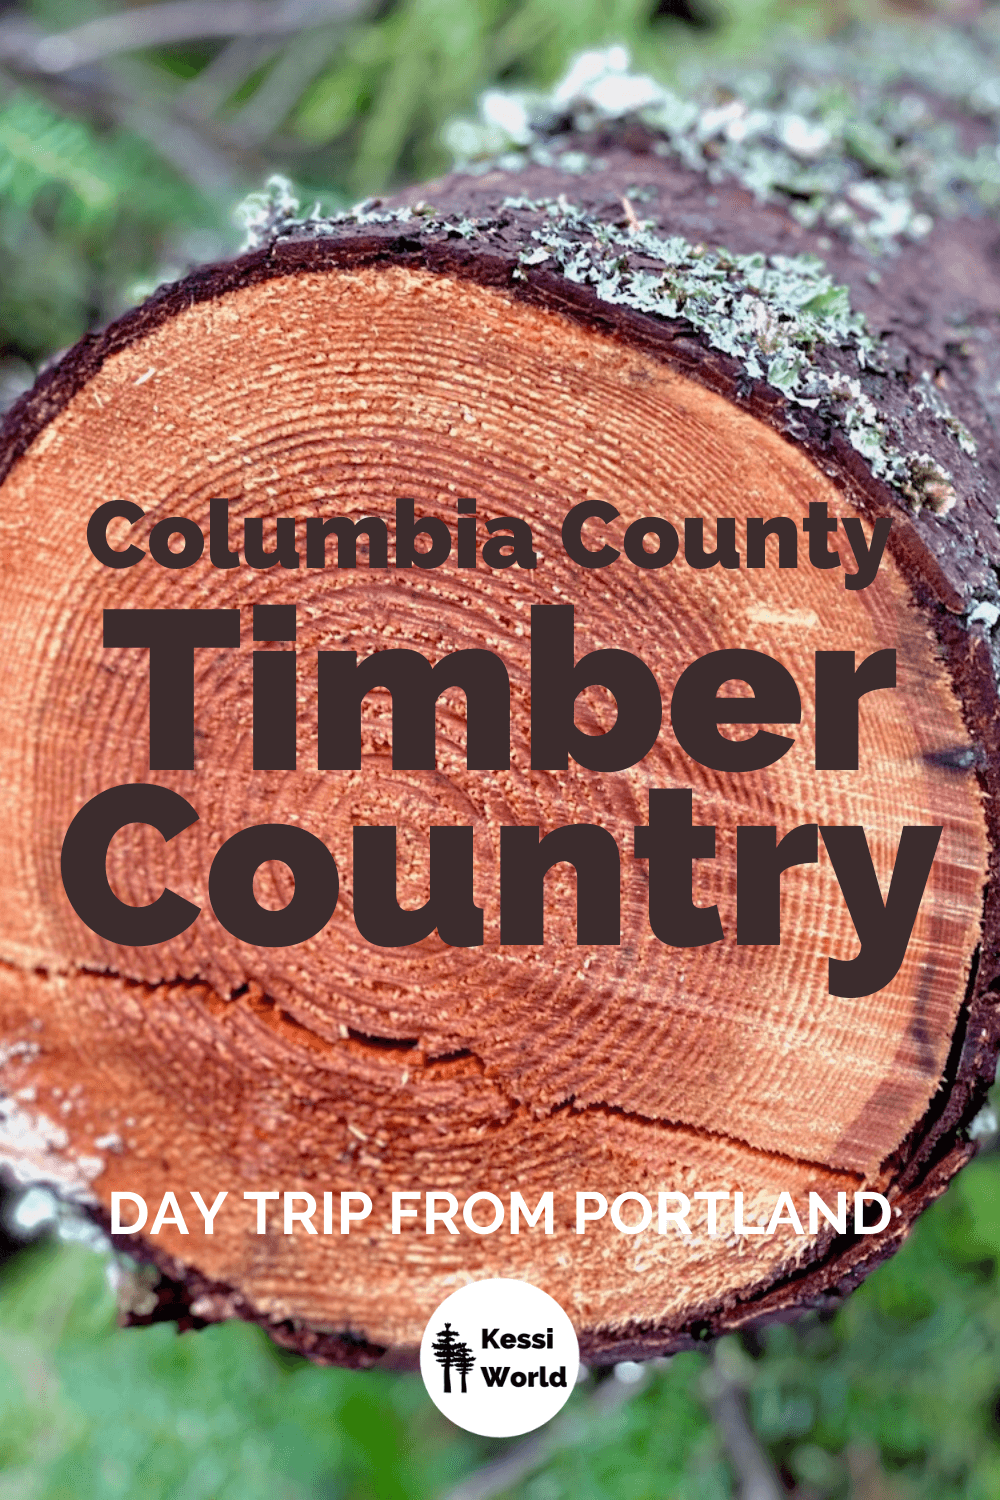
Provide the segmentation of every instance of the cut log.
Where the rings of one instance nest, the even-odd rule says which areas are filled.
[[[70,352],[15,408],[6,424],[0,528],[4,572],[0,1003],[7,1155],[23,1178],[55,1182],[107,1221],[113,1192],[177,1196],[191,1233],[169,1222],[126,1243],[163,1270],[159,1313],[199,1323],[246,1316],[317,1360],[407,1365],[436,1303],[468,1277],[518,1276],[546,1288],[573,1317],[586,1360],[640,1358],[843,1294],[894,1248],[972,1150],[966,1132],[997,1061],[997,690],[991,627],[1000,616],[994,335],[1000,291],[992,220],[948,221],[878,265],[727,180],[710,186],[635,125],[601,137],[601,164],[576,177],[547,164],[452,178],[331,222],[273,218],[257,250],[190,276]],[[573,604],[576,653],[625,649],[650,667],[667,706],[683,669],[710,652],[738,648],[773,656],[792,675],[803,705],[790,753],[752,774],[702,766],[665,726],[639,764],[615,772],[531,767],[531,607]],[[831,994],[828,961],[853,959],[860,940],[827,850],[782,876],[781,943],[737,943],[737,828],[863,827],[885,896],[906,826],[943,829],[904,958],[888,982],[858,999]],[[450,686],[438,705],[436,770],[394,767],[390,697],[381,689],[365,700],[361,769],[320,769],[318,651],[496,652],[511,676],[511,769],[468,768],[465,694]],[[340,867],[340,902],[321,932],[286,949],[235,937],[213,914],[208,872],[223,841],[256,824],[294,824],[322,838]],[[110,845],[107,876],[121,901],[141,907],[169,887],[202,910],[190,928],[152,946],[122,946],[81,921],[60,883],[60,847],[78,810],[105,789],[136,782],[174,790],[199,818],[169,842],[146,823],[125,826]],[[366,942],[354,917],[353,829],[396,826],[398,903],[412,910],[428,899],[430,828],[474,828],[475,900],[485,913],[482,944],[453,947],[436,934],[397,948]],[[544,943],[500,942],[500,830],[578,824],[610,830],[622,854],[621,945],[578,934],[573,869],[558,863],[546,880]],[[195,651],[193,769],[150,769],[149,651],[101,644],[103,609],[241,609],[243,648]],[[694,823],[717,828],[715,856],[694,860],[694,904],[719,909],[723,940],[674,947],[651,930],[646,860],[633,857],[633,830],[649,823],[651,790],[691,788]],[[254,769],[252,605],[297,605],[297,768]],[[489,520],[516,516],[530,525],[537,566],[399,565],[399,498],[456,531],[459,500],[475,498],[480,550]],[[858,660],[894,649],[898,686],[861,700],[857,769],[816,770],[816,652],[854,651]],[[424,1206],[392,1233],[392,1192],[554,1197],[554,1231],[425,1231]],[[723,1193],[715,1236],[698,1201],[693,1233],[622,1233],[606,1217],[576,1234],[576,1194]],[[234,566],[163,567],[149,552],[152,527],[181,516],[205,531],[217,499],[226,498]],[[802,520],[822,505],[842,521],[892,519],[886,555],[867,588],[844,587],[857,562],[844,524],[827,536],[833,566],[812,562]],[[304,522],[314,516],[387,521],[390,565],[363,534],[354,567],[308,565]],[[278,1204],[260,1236],[251,1192],[333,1193],[335,1234],[284,1233]],[[864,1189],[887,1196],[894,1217],[878,1236],[807,1224],[810,1192],[831,1205]],[[86,547],[88,520],[102,503],[125,499],[144,514],[109,526],[109,545],[148,553],[135,567],[109,569]],[[752,567],[748,520],[789,517],[799,565],[779,567],[776,538]],[[581,545],[621,552],[605,567],[568,556],[561,526],[575,505],[614,506],[588,520]],[[642,566],[663,527],[623,550],[626,526],[652,516],[672,523],[682,541],[670,565]],[[779,1193],[790,1193],[806,1232],[734,1233],[735,1193],[751,1230],[767,1225]],[[615,700],[595,686],[577,699],[577,725],[596,736],[615,724]],[[294,892],[287,866],[271,860],[255,877],[262,908],[286,907]],[[294,518],[299,557],[262,568],[253,539],[274,550],[277,517]],[[732,517],[738,566],[696,566],[696,521],[708,554]],[[367,1193],[373,1212],[341,1236],[339,1193]],[[230,1194],[208,1238],[189,1194]]]

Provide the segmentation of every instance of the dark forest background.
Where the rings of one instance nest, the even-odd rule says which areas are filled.
[[[988,1106],[975,1123],[984,1150],[922,1220],[907,1245],[838,1311],[650,1364],[588,1374],[556,1422],[532,1439],[490,1443],[456,1431],[434,1410],[417,1378],[323,1370],[277,1351],[257,1329],[236,1323],[178,1337],[172,1324],[126,1332],[115,1325],[118,1299],[142,1300],[144,1272],[111,1255],[104,1240],[43,1190],[6,1187],[0,1215],[0,1500],[306,1500],[483,1500],[492,1495],[575,1500],[842,1500],[996,1500],[1000,1495],[1000,1174],[996,1119]],[[974,3],[886,5],[755,0],[186,0],[108,10],[90,0],[0,6],[0,409],[11,402],[55,353],[194,264],[236,252],[241,239],[234,206],[276,171],[289,177],[304,202],[334,208],[446,169],[484,89],[548,88],[581,50],[623,42],[637,67],[677,87],[702,86],[713,68],[754,67],[829,37],[861,50],[872,43],[857,27],[878,19],[919,44],[921,29],[991,21],[990,7]]]

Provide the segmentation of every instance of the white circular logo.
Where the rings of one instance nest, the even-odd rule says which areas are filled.
[[[434,1312],[424,1331],[420,1351],[420,1370],[425,1385],[436,1407],[455,1424],[478,1435],[494,1437],[516,1436],[540,1427],[560,1411],[575,1386],[579,1365],[579,1347],[574,1327],[560,1305],[545,1292],[527,1282],[510,1279],[492,1279],[471,1283],[447,1297]]]

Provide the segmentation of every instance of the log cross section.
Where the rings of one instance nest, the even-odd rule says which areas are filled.
[[[107,1221],[113,1192],[177,1196],[191,1233],[167,1220],[130,1244],[164,1271],[159,1311],[198,1322],[250,1316],[314,1359],[411,1363],[426,1317],[457,1280],[496,1274],[539,1283],[567,1308],[587,1359],[637,1358],[846,1290],[895,1244],[971,1150],[964,1133],[995,1060],[994,815],[996,692],[988,628],[997,531],[974,484],[914,504],[875,473],[822,402],[798,406],[682,320],[609,300],[532,253],[566,178],[534,167],[434,184],[435,220],[362,214],[322,227],[279,226],[261,249],[183,281],[70,353],[7,418],[0,515],[4,575],[0,998],[7,1154],[24,1177],[57,1182]],[[597,673],[575,698],[578,754],[553,768],[532,743],[532,642],[547,610],[571,604],[572,654],[629,652],[649,669],[663,699],[663,727],[635,762],[607,771],[584,764],[624,713]],[[333,916],[302,942],[264,947],[212,903],[209,874],[223,844],[261,823],[305,829],[328,846],[340,876]],[[110,841],[106,877],[117,900],[141,908],[170,888],[200,911],[174,936],[130,947],[82,922],[59,880],[62,839],[82,807],[108,787],[168,788],[197,813],[175,838],[133,821]],[[733,253],[792,254],[817,248],[808,233],[731,185],[715,192],[636,141],[608,146],[604,168],[576,182],[582,252],[640,181],[662,233],[681,232],[693,196]],[[725,770],[690,752],[669,716],[685,668],[727,649],[780,662],[802,710],[761,727],[793,743],[760,770]],[[407,758],[384,680],[361,700],[323,700],[374,652],[493,653],[510,679],[509,749],[474,752],[470,684],[448,679],[438,698],[432,759]],[[863,939],[829,830],[863,828],[882,904],[898,861],[917,862],[903,829],[941,829],[901,961],[872,994],[831,993],[831,964],[849,965]],[[543,941],[503,923],[504,831],[577,827],[602,829],[621,856],[619,942],[577,920],[587,873],[559,859],[545,877]],[[127,637],[130,610],[229,611],[232,644],[194,649],[189,725],[151,754],[151,651]],[[395,902],[405,915],[430,900],[432,830],[472,830],[451,875],[473,905],[453,930],[380,945],[363,935],[391,880],[392,851],[357,834],[395,827]],[[650,823],[686,801],[691,921],[715,909],[719,929],[690,944],[655,932],[663,876]],[[896,672],[857,700],[857,770],[841,754],[817,664],[843,651]],[[831,1206],[864,1190],[889,1197],[893,1221],[878,1237],[836,1230],[826,1217],[759,1235],[784,1192],[807,1222],[811,1192]],[[506,1211],[497,1233],[396,1216],[393,1192],[494,1193]],[[892,288],[875,293],[856,250],[829,256],[879,337],[903,337]],[[654,1221],[637,1235],[575,1216],[579,1193],[646,1196]],[[752,829],[806,830],[780,879],[780,942],[760,914],[777,877]],[[242,1197],[277,1190],[336,1204],[331,1234]],[[900,376],[881,373],[888,405],[904,403],[933,456],[951,437]],[[986,434],[989,417],[963,359],[940,349],[963,423]],[[267,859],[253,881],[262,921],[299,892],[286,864]],[[949,262],[958,228],[950,225],[900,256],[900,281]],[[531,1209],[552,1191],[555,1216],[510,1232],[512,1193]],[[693,1200],[692,1231],[655,1213],[662,1192]],[[368,1194],[373,1211],[340,1235],[340,1193]],[[230,1194],[207,1236],[190,1197]],[[88,548],[89,518],[108,501],[137,508],[111,519]],[[738,747],[761,726],[723,722],[716,737]],[[845,335],[824,370],[856,359]]]

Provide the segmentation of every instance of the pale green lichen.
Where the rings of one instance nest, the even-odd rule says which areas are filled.
[[[851,310],[848,289],[835,284],[819,258],[735,254],[691,243],[679,236],[663,237],[645,223],[626,228],[599,220],[561,198],[534,202],[508,198],[503,206],[514,211],[523,207],[547,214],[545,226],[530,232],[536,244],[518,257],[522,266],[551,265],[572,281],[591,285],[602,300],[667,318],[683,317],[706,336],[711,346],[738,358],[751,378],[764,379],[800,404],[817,405],[809,386],[809,351],[824,343],[853,348],[863,369],[875,351],[861,315]]]
[[[308,214],[302,214],[300,202],[287,178],[276,174],[268,179],[264,189],[247,196],[234,211],[235,220],[245,231],[242,252],[258,249],[278,238],[286,238],[298,233],[313,236],[332,235],[345,225],[357,226],[398,224],[412,225],[416,233],[440,233],[467,240],[475,239],[485,230],[495,225],[496,220],[471,218],[463,216],[439,216],[431,205],[422,202],[412,206],[384,209],[380,199],[366,199],[351,208],[330,214],[323,213],[318,202]]]
[[[977,444],[965,425],[952,413],[928,371],[923,371],[920,384],[915,389],[916,398],[923,408],[936,416],[953,435],[962,451],[969,457],[976,458],[978,450]]]
[[[821,260],[813,256],[740,255],[691,243],[679,236],[664,237],[639,221],[626,227],[596,219],[562,197],[557,200],[506,199],[505,209],[546,213],[547,223],[530,233],[535,245],[519,254],[520,266],[553,268],[572,281],[591,286],[601,300],[665,318],[684,318],[711,346],[737,359],[749,378],[765,380],[798,406],[823,409],[836,419],[876,475],[896,487],[918,510],[923,504],[940,513],[949,510],[956,498],[953,477],[928,454],[907,455],[857,376],[822,369],[815,358],[820,348],[850,350],[859,370],[881,373],[879,354],[861,313],[851,309],[848,287],[835,284]],[[938,416],[967,453],[972,440],[927,378],[917,388],[923,402]]]
[[[703,72],[678,88],[630,70],[629,54],[622,45],[582,54],[549,93],[488,91],[480,100],[479,119],[454,121],[444,133],[461,170],[480,171],[496,165],[512,170],[533,163],[576,171],[580,151],[570,137],[631,118],[640,121],[660,138],[655,148],[718,182],[735,178],[761,200],[782,201],[801,224],[831,230],[873,254],[888,251],[904,240],[919,240],[933,228],[934,217],[1000,207],[1000,159],[995,131],[1000,122],[1000,82],[997,37],[984,27],[974,34],[925,26],[872,28],[841,43],[798,45],[789,56],[758,70]],[[960,130],[915,89],[945,98],[989,123],[992,139],[974,148],[963,144]]]
[[[991,601],[982,600],[976,603],[966,617],[968,625],[981,624],[988,630],[992,630],[1000,620],[1000,607]],[[974,1129],[970,1128],[970,1137],[975,1138]],[[995,1117],[992,1129],[996,1130]],[[973,1120],[973,1127],[977,1124]]]
[[[291,224],[299,223],[300,203],[289,180],[277,173],[268,178],[264,188],[248,195],[235,208],[233,217],[238,227],[245,231],[241,251],[255,250],[267,242],[273,235]]]
[[[348,209],[327,215],[318,203],[305,215],[288,179],[276,174],[268,179],[264,189],[249,195],[237,206],[233,216],[246,233],[241,248],[243,252],[259,249],[279,239],[300,235],[311,237],[334,235],[345,226],[357,227],[395,225],[410,226],[416,235],[443,234],[450,238],[474,239],[496,225],[496,220],[454,216],[439,216],[433,206],[421,201],[414,206],[386,209],[379,198],[369,198]]]
[[[906,455],[903,461],[904,466],[900,477],[894,481],[899,489],[911,502],[914,508],[918,510],[924,505],[939,513],[945,513],[955,505],[957,496],[952,476],[936,462],[931,455],[924,453]]]
[[[738,361],[748,379],[766,381],[794,405],[821,412],[838,424],[877,477],[894,486],[914,507],[946,512],[957,499],[953,476],[926,452],[908,454],[862,382],[885,379],[880,353],[862,314],[852,308],[848,288],[834,282],[822,260],[814,256],[742,255],[658,233],[652,221],[640,221],[627,200],[625,223],[602,220],[561,196],[557,199],[506,198],[501,206],[506,217],[530,213],[533,226],[520,236],[533,242],[520,251],[512,276],[523,281],[534,267],[557,272],[570,281],[590,287],[600,300],[664,319],[684,319],[710,346]],[[242,211],[250,249],[288,235],[333,235],[346,226],[405,224],[414,235],[476,238],[504,226],[501,220],[439,216],[429,204],[386,210],[374,199],[331,217],[302,214],[287,181],[277,178]],[[927,372],[915,388],[918,403],[938,419],[967,455],[976,452],[971,436],[953,416]],[[819,351],[845,353],[856,374],[817,358]]]

